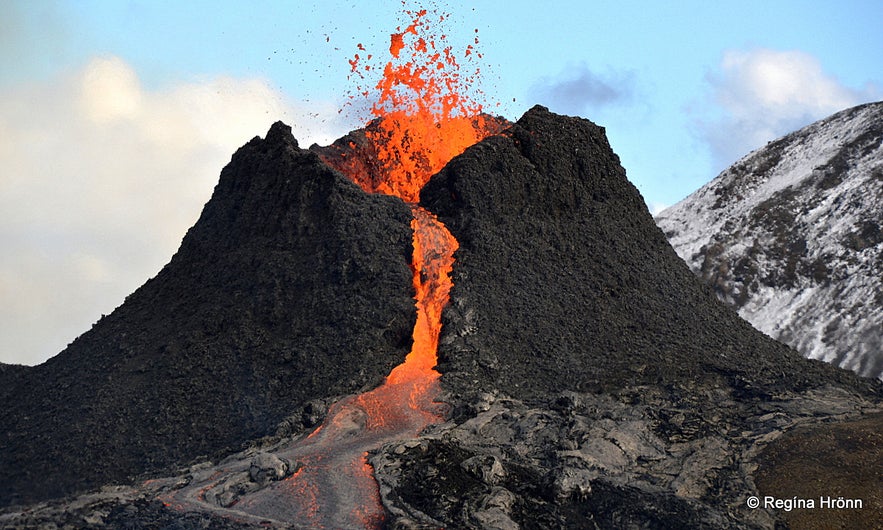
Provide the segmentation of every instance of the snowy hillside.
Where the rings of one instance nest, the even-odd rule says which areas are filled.
[[[686,199],[659,214],[656,220],[679,255],[713,288],[721,299],[736,306],[741,316],[763,332],[794,347],[808,357],[828,361],[863,375],[883,378],[883,154],[883,101],[845,110],[784,137],[750,153]]]

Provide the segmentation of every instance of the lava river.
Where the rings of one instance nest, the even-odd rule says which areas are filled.
[[[307,437],[295,440],[271,450],[276,462],[288,461],[291,475],[252,491],[238,491],[250,471],[251,460],[242,459],[208,468],[194,475],[184,487],[177,487],[162,497],[168,505],[186,510],[209,510],[236,520],[314,528],[370,528],[380,526],[384,517],[378,489],[367,454],[390,442],[416,438],[423,429],[442,420],[444,405],[438,402],[440,374],[434,369],[443,308],[447,305],[457,241],[436,217],[416,204],[421,187],[452,158],[485,137],[498,132],[501,122],[485,118],[462,89],[473,77],[460,77],[459,66],[451,47],[422,36],[431,26],[427,11],[407,11],[411,23],[391,36],[390,61],[382,68],[383,76],[375,87],[381,95],[372,110],[377,119],[365,134],[377,159],[375,174],[366,174],[360,166],[351,165],[345,153],[323,159],[370,193],[392,194],[411,204],[413,237],[413,280],[417,313],[412,349],[402,364],[394,368],[380,387],[359,395],[347,397],[331,406],[324,423]],[[362,80],[374,68],[357,56],[349,63]],[[470,43],[465,52],[468,58],[474,48]],[[445,21],[445,15],[431,20]]]
[[[367,453],[389,442],[414,438],[427,426],[442,419],[442,405],[436,402],[439,373],[434,370],[442,309],[447,302],[451,283],[449,276],[457,243],[447,230],[428,212],[414,205],[412,225],[414,232],[414,280],[418,313],[412,350],[404,362],[391,372],[383,385],[371,391],[344,399],[332,405],[324,423],[307,437],[276,448],[272,452],[276,458],[286,460],[298,469],[292,475],[256,491],[237,495],[235,490],[249,472],[251,459],[242,459],[210,469],[193,478],[186,487],[174,491],[163,497],[166,503],[179,509],[212,511],[240,521],[266,522],[308,528],[376,528],[385,516],[372,470],[367,461]]]

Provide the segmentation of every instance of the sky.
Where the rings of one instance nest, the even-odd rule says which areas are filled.
[[[442,27],[455,51],[478,39],[480,78],[476,88],[486,110],[514,120],[535,103],[603,125],[628,175],[654,213],[681,200],[749,151],[811,122],[863,102],[883,100],[883,3],[878,0],[823,2],[785,0],[651,1],[557,1],[485,0],[470,2],[251,1],[0,0],[0,362],[34,365],[53,356],[157,272],[169,260],[208,199],[222,169],[236,149],[280,119],[290,125],[301,146],[326,143],[364,124],[366,101],[352,99],[357,87],[348,63],[361,45],[377,57],[388,55],[389,35],[410,20],[402,11],[424,7],[451,15]]]

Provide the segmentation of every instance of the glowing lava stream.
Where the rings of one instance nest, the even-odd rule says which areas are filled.
[[[449,276],[457,243],[444,226],[430,213],[417,206],[412,206],[414,238],[413,269],[418,313],[413,335],[414,343],[404,363],[394,368],[381,386],[371,391],[344,399],[331,406],[324,423],[307,437],[276,448],[271,453],[299,468],[292,476],[255,491],[229,495],[241,486],[250,466],[250,459],[235,460],[204,471],[202,476],[194,476],[184,488],[174,490],[161,498],[169,505],[185,510],[211,510],[235,520],[270,523],[299,528],[374,528],[382,524],[384,513],[372,468],[367,462],[367,453],[389,442],[414,438],[428,425],[441,421],[444,404],[437,403],[439,373],[434,369],[443,308],[446,304],[452,283]]]
[[[502,128],[502,122],[482,116],[480,107],[465,95],[476,74],[460,78],[459,66],[444,34],[437,49],[435,39],[421,37],[433,20],[425,10],[406,12],[412,23],[391,36],[390,53],[394,59],[385,65],[382,78],[375,87],[381,94],[372,111],[378,119],[364,133],[378,164],[371,172],[353,162],[355,151],[322,158],[370,193],[392,194],[411,204],[414,249],[412,263],[417,313],[412,349],[403,363],[392,370],[380,388],[332,404],[324,423],[309,436],[274,449],[272,453],[297,467],[295,474],[257,490],[248,485],[249,459],[223,463],[192,478],[185,487],[171,491],[162,500],[181,509],[215,510],[230,518],[310,528],[363,528],[379,526],[384,517],[378,487],[366,454],[390,442],[417,437],[426,426],[442,421],[443,404],[437,402],[440,374],[434,369],[443,309],[447,303],[452,285],[450,275],[458,243],[434,215],[416,205],[421,187],[453,157]],[[374,71],[372,66],[362,64],[358,53],[350,63],[354,73]],[[464,53],[467,60],[478,54],[470,43]]]
[[[452,283],[449,276],[458,242],[433,215],[419,207],[413,206],[414,251],[413,255],[414,285],[416,291],[417,319],[413,334],[413,346],[404,363],[394,368],[381,386],[373,390],[344,400],[333,405],[324,424],[298,445],[291,456],[304,465],[296,474],[261,494],[259,498],[244,499],[235,507],[251,514],[277,519],[281,513],[289,513],[282,520],[315,528],[367,528],[380,526],[384,513],[372,469],[366,459],[368,452],[392,441],[414,438],[427,426],[442,421],[443,404],[437,403],[439,373],[434,369],[443,308],[447,304]],[[285,450],[279,456],[289,456]]]

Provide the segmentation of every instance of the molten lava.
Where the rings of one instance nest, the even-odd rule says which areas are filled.
[[[414,18],[405,29],[391,35],[390,53],[393,58],[382,67],[383,75],[374,87],[379,96],[370,109],[376,119],[365,132],[379,164],[379,171],[367,172],[332,164],[369,192],[376,192],[397,196],[409,203],[419,202],[419,192],[428,180],[455,156],[484,138],[501,130],[504,122],[482,114],[482,106],[468,95],[480,75],[480,67],[464,76],[456,54],[443,33],[436,38],[422,35],[433,35],[432,16],[425,10],[405,12]],[[380,69],[370,64],[362,66],[363,58],[357,53],[350,62],[353,72],[363,79],[365,73]],[[481,56],[470,43],[463,52],[466,62]],[[363,95],[372,94],[373,90],[359,90]],[[436,19],[443,23],[447,17],[443,14]],[[479,44],[476,36],[473,44]]]
[[[314,528],[378,527],[384,516],[378,487],[366,453],[388,443],[416,437],[425,427],[441,421],[443,408],[438,400],[440,374],[435,370],[442,312],[449,299],[451,272],[458,243],[435,216],[417,205],[420,190],[432,175],[468,147],[504,128],[505,120],[482,115],[480,106],[467,95],[477,73],[461,77],[459,64],[445,34],[436,39],[421,36],[431,29],[431,16],[426,10],[408,12],[411,22],[391,36],[390,51],[392,58],[383,68],[383,77],[375,85],[380,97],[371,108],[375,118],[365,130],[360,146],[352,141],[321,149],[322,158],[370,193],[392,194],[413,205],[413,280],[417,312],[412,349],[402,364],[393,369],[380,388],[344,399],[330,406],[325,422],[309,436],[273,451],[275,455],[299,466],[290,477],[214,508],[232,517],[261,522],[271,521]],[[210,477],[169,494],[167,502],[183,506],[205,503],[207,498],[230,498],[226,479]],[[362,66],[362,56],[358,53],[349,63],[360,76],[375,69],[370,65]],[[249,470],[241,462],[223,470],[223,477],[236,476]],[[477,55],[471,43],[463,53],[467,61]]]
[[[394,195],[412,204],[413,254],[412,264],[417,312],[412,349],[402,364],[393,369],[381,387],[356,397],[354,401],[365,412],[368,429],[398,429],[403,435],[416,436],[425,426],[442,420],[434,405],[440,375],[435,369],[442,311],[448,301],[452,282],[450,277],[458,242],[431,213],[416,205],[420,191],[430,178],[454,157],[484,138],[500,131],[504,121],[481,115],[482,106],[469,98],[466,86],[473,84],[479,72],[463,77],[455,55],[444,34],[437,40],[420,36],[432,33],[428,11],[406,12],[413,17],[409,25],[391,35],[390,52],[392,59],[383,66],[383,75],[376,86],[379,96],[371,111],[377,118],[365,131],[365,137],[376,158],[372,171],[364,171],[366,165],[355,165],[345,156],[326,160],[367,191]],[[350,61],[353,72],[360,72],[360,54]],[[468,45],[464,57],[471,58],[474,48]],[[372,512],[362,505],[360,512]],[[373,66],[367,65],[363,71],[371,71]],[[442,22],[447,18],[443,15],[437,19]],[[423,420],[415,423],[415,415]]]
[[[413,210],[414,218],[410,224],[414,233],[414,244],[413,260],[415,296],[418,312],[413,334],[413,343],[412,350],[403,364],[393,369],[387,379],[387,384],[395,384],[419,378],[434,380],[439,374],[434,369],[441,325],[441,313],[448,300],[452,282],[449,275],[454,262],[453,253],[458,247],[457,241],[444,226],[430,213],[422,208],[415,206]]]
[[[428,424],[438,419],[431,413],[436,381],[440,375],[435,369],[442,310],[447,303],[452,284],[450,275],[458,242],[432,214],[416,205],[420,191],[432,175],[438,171],[452,158],[482,139],[500,130],[503,122],[481,115],[481,106],[467,96],[466,84],[472,84],[479,71],[462,78],[456,55],[444,34],[437,39],[422,36],[432,33],[429,11],[405,11],[412,19],[403,30],[400,26],[390,39],[390,61],[383,66],[383,75],[375,87],[379,96],[371,110],[376,118],[365,131],[366,148],[373,156],[376,163],[356,165],[351,153],[340,153],[338,158],[326,157],[326,162],[338,169],[368,192],[394,195],[412,204],[413,255],[412,264],[417,312],[412,349],[403,363],[391,371],[383,386],[357,398],[369,416],[369,424],[383,425],[400,420],[395,409],[405,402],[412,411],[424,411]],[[350,62],[353,72],[375,70],[370,64],[360,68],[361,55],[356,54]],[[471,55],[472,45],[468,45],[466,56]],[[442,23],[447,16],[440,15],[437,20]]]
[[[389,51],[392,58],[382,67],[383,75],[374,87],[379,96],[370,109],[375,118],[364,131],[366,144],[359,146],[351,142],[334,156],[324,156],[325,162],[340,171],[368,192],[394,195],[413,205],[414,254],[412,263],[418,318],[413,335],[413,347],[405,362],[390,373],[385,384],[390,385],[422,379],[426,388],[440,375],[434,369],[443,308],[447,303],[452,284],[449,277],[458,243],[432,214],[414,204],[419,201],[419,192],[429,179],[453,158],[475,143],[502,130],[507,121],[482,114],[482,106],[468,94],[481,72],[478,67],[464,76],[452,45],[447,43],[447,36],[434,31],[433,21],[444,22],[449,17],[422,10],[404,12],[412,19],[405,28],[400,27],[391,35]],[[352,72],[365,79],[364,73],[379,70],[375,65],[365,64],[373,55],[362,58],[358,52],[350,62]],[[478,40],[477,35],[462,53],[466,61],[482,56],[474,50]],[[367,163],[356,155],[356,149],[367,153],[374,159]],[[366,95],[373,91],[359,88],[359,92]],[[364,45],[358,44],[359,50],[365,51]]]

